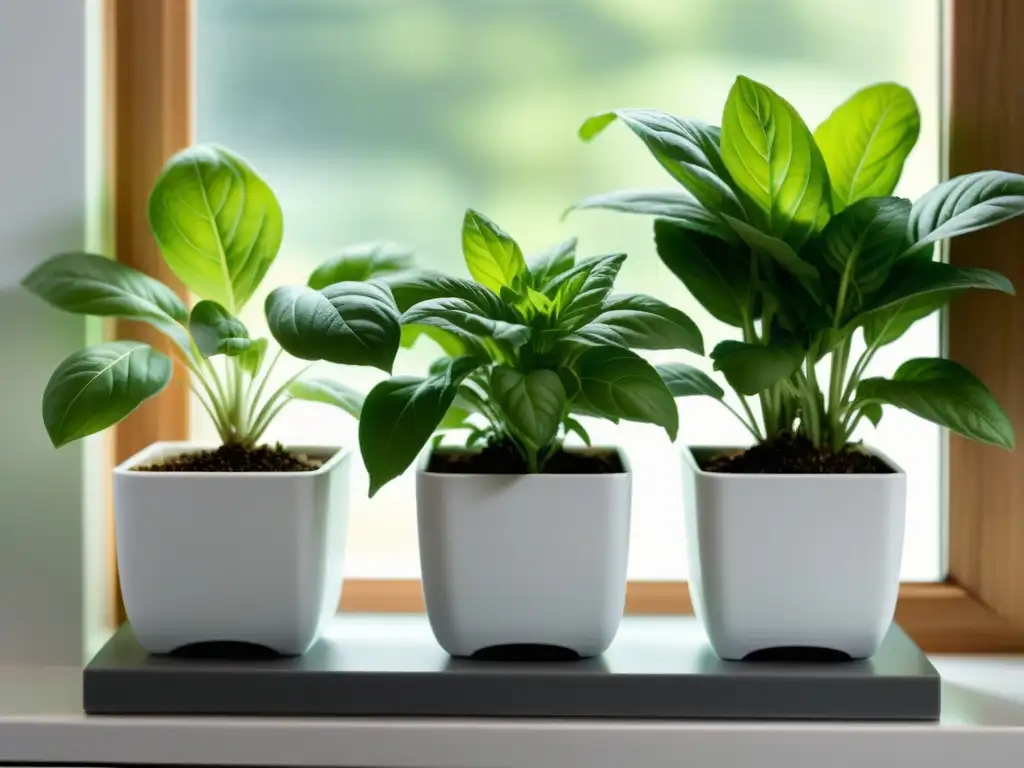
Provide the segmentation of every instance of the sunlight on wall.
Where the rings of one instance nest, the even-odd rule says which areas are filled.
[[[709,317],[660,263],[652,247],[650,221],[600,212],[579,213],[562,223],[560,212],[585,195],[618,188],[669,187],[673,184],[630,133],[617,126],[588,147],[574,133],[585,116],[614,107],[650,107],[719,124],[724,97],[738,72],[766,82],[796,105],[812,128],[853,91],[873,81],[894,80],[912,88],[923,115],[922,134],[897,193],[914,198],[938,181],[940,118],[940,0],[773,0],[690,0],[559,0],[198,0],[198,139],[228,145],[251,160],[275,189],[286,213],[285,242],[278,262],[243,316],[252,330],[266,333],[261,314],[264,292],[281,283],[303,283],[314,265],[348,243],[389,238],[416,248],[421,264],[465,275],[459,244],[461,217],[467,205],[483,211],[518,239],[528,253],[576,233],[583,256],[622,251],[630,255],[616,288],[651,293],[684,309],[701,326],[709,349],[731,331]],[[678,453],[654,427],[599,425],[590,430],[595,440],[624,444],[636,473],[630,573],[634,579],[687,577]],[[903,566],[904,580],[940,578],[940,430],[890,408],[879,430],[862,434],[909,472],[908,534]],[[362,462],[356,461],[354,511],[347,573],[362,576],[417,576],[413,476],[408,473],[368,502]],[[267,437],[285,442],[357,446],[355,423],[325,406],[292,404]],[[681,443],[742,444],[745,432],[722,408],[707,400],[681,401]],[[938,354],[939,322],[931,317],[877,356],[871,373],[890,373],[906,356]],[[398,372],[421,373],[436,351],[425,344],[399,357]],[[333,368],[333,373],[366,390],[382,377],[368,370]],[[651,360],[681,359],[709,369],[707,362],[682,353],[656,353]],[[210,426],[197,418],[192,430],[198,438],[214,440]]]

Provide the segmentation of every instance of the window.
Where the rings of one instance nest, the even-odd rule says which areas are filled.
[[[252,158],[275,187],[287,211],[286,244],[272,281],[303,281],[312,265],[346,243],[385,237],[414,245],[429,266],[459,269],[458,221],[466,204],[492,214],[526,245],[538,249],[570,231],[580,235],[584,252],[623,250],[631,254],[622,287],[652,291],[700,316],[653,256],[645,222],[609,214],[579,214],[562,225],[557,213],[583,195],[611,188],[669,183],[635,142],[618,130],[586,148],[572,135],[579,119],[606,107],[647,105],[715,120],[730,79],[739,70],[777,85],[815,124],[840,99],[865,82],[889,78],[909,84],[920,102],[925,127],[899,191],[912,197],[934,182],[947,162],[952,175],[990,167],[1024,172],[1024,148],[1014,127],[1024,121],[1019,43],[1024,31],[1024,6],[1015,0],[940,0],[746,1],[566,0],[560,3],[462,0],[104,0],[107,11],[110,158],[114,191],[112,248],[121,260],[173,284],[145,224],[146,195],[158,170],[172,152],[197,139],[226,142]],[[904,579],[930,582],[902,586],[896,618],[927,651],[1024,651],[1023,475],[1017,455],[952,438],[944,459],[944,437],[924,425],[888,416],[872,440],[908,469],[912,485]],[[640,465],[628,611],[666,613],[689,611],[683,540],[672,451],[662,439],[656,458],[646,451],[660,436],[639,427],[618,434]],[[411,610],[419,601],[411,490],[396,483],[391,500],[355,513],[349,577],[343,604],[362,610]],[[949,354],[985,380],[1020,427],[1024,357],[1018,355],[1021,301],[964,296],[942,324]],[[172,386],[116,429],[115,457],[125,458],[154,440],[206,436],[198,419],[189,430],[187,389]],[[947,256],[954,264],[995,268],[1024,285],[1024,220],[955,243]],[[325,411],[294,408],[275,437],[355,445],[354,426]],[[742,437],[708,402],[684,404],[685,441],[719,433],[721,442]],[[904,340],[903,350],[927,355],[940,348],[939,323],[935,320]],[[416,370],[431,353],[419,349],[400,364]],[[146,330],[119,321],[118,336],[146,336]],[[942,76],[943,27],[948,31],[948,78]],[[940,140],[939,119],[949,114],[949,148]],[[878,368],[890,371],[902,352],[895,346]],[[352,382],[369,387],[376,377],[360,370]],[[939,503],[949,485],[948,521]]]
[[[265,286],[303,282],[316,264],[347,243],[390,238],[414,247],[422,264],[465,275],[460,248],[461,215],[467,206],[477,207],[505,227],[526,249],[538,249],[576,233],[582,254],[629,253],[617,288],[651,293],[685,310],[705,331],[707,348],[734,333],[705,314],[657,258],[651,240],[651,220],[584,211],[561,223],[560,212],[588,194],[624,187],[668,187],[674,184],[626,129],[613,130],[589,147],[579,142],[574,130],[587,115],[617,106],[647,106],[719,123],[725,95],[737,71],[764,81],[793,101],[813,127],[854,90],[876,80],[897,80],[913,89],[923,116],[923,131],[897,192],[914,198],[939,181],[940,87],[940,4],[936,2],[703,0],[678,4],[661,0],[407,0],[401,3],[370,0],[196,0],[196,139],[229,145],[252,161],[276,191],[285,211],[285,244]],[[630,577],[636,579],[687,579],[678,451],[652,426],[587,424],[595,440],[623,443],[635,472]],[[892,409],[876,434],[863,433],[908,471],[910,485],[903,576],[910,581],[940,579],[940,436],[938,428]],[[418,576],[413,472],[367,500],[365,473],[357,460],[347,572],[352,577],[390,578]],[[268,436],[286,443],[357,445],[356,425],[350,418],[318,405],[291,404]],[[746,444],[745,432],[726,411],[707,399],[682,400],[680,444]],[[904,357],[939,353],[939,321],[933,316],[878,357],[877,370],[889,373]],[[420,373],[439,351],[427,342],[399,358],[400,372]],[[329,372],[367,390],[382,376],[372,370],[323,366]],[[262,297],[254,298],[244,319],[250,328],[262,326]],[[651,359],[700,363],[687,353],[657,353]],[[205,420],[196,418],[191,431],[198,437],[216,439]]]

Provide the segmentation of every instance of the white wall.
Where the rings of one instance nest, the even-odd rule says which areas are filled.
[[[95,39],[87,40],[98,28],[97,7],[85,0],[1,0],[0,5],[0,201],[0,662],[78,663],[92,645],[103,618],[104,531],[101,475],[86,473],[100,458],[94,448],[80,443],[55,451],[48,441],[40,417],[41,394],[51,372],[64,356],[86,343],[88,321],[54,311],[20,289],[19,280],[35,264],[56,251],[86,248],[88,219],[95,206],[94,182],[87,170],[98,166],[88,151],[98,145],[96,127],[98,94],[91,92],[97,78]]]

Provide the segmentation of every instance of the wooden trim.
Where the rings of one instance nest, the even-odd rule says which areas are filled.
[[[149,192],[169,156],[192,143],[192,0],[106,0],[104,8],[106,106],[110,191],[113,207],[113,251],[117,260],[153,276],[187,299],[187,292],[163,260],[149,228],[147,210]],[[187,373],[178,365],[171,385],[157,397],[148,402],[116,427],[114,435],[114,461],[119,463],[157,440],[187,439],[189,431],[189,398]],[[161,334],[147,325],[118,319],[113,330],[116,338],[141,340],[169,354],[171,343]],[[115,596],[115,619],[124,620],[119,590]]]
[[[1024,46],[1024,4],[1018,0],[975,0],[951,3],[953,31],[951,56],[950,175],[957,175],[986,168],[1024,173]],[[949,569],[951,577],[985,605],[1024,628],[1024,452],[1009,452],[954,437],[950,441]],[[972,370],[990,389],[1008,413],[1019,435],[1024,424],[1024,304],[1020,299],[979,291],[967,293],[953,302],[948,317],[949,356]],[[949,261],[959,266],[991,268],[1007,275],[1020,291],[1024,286],[1024,220],[1017,219],[990,230],[966,236],[951,243]]]
[[[907,583],[901,585],[895,619],[926,652],[1024,652],[1024,634],[973,597],[967,590],[953,583]],[[348,579],[345,584],[339,610],[352,612],[389,613],[419,613],[425,609],[419,580],[378,580]],[[637,615],[688,615],[692,613],[688,584],[684,582],[634,582],[627,586],[626,613]]]

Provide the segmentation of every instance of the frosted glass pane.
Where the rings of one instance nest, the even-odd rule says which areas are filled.
[[[304,282],[313,266],[345,244],[385,238],[413,245],[425,265],[464,274],[458,235],[463,211],[469,205],[485,212],[516,237],[529,253],[575,233],[583,255],[623,251],[630,255],[617,288],[652,293],[688,311],[704,330],[708,348],[731,334],[702,311],[658,260],[652,246],[650,221],[607,213],[581,213],[562,223],[560,212],[587,194],[623,187],[669,187],[673,183],[625,129],[616,126],[589,147],[578,142],[574,131],[589,114],[620,106],[650,107],[719,123],[723,99],[737,72],[768,83],[796,105],[812,128],[852,91],[870,82],[895,79],[914,90],[924,119],[921,136],[897,193],[915,198],[939,179],[941,37],[939,0],[686,0],[198,0],[197,139],[224,143],[248,157],[275,188],[286,214],[285,246],[264,287]],[[678,451],[651,427],[593,428],[594,439],[623,443],[636,470],[631,577],[669,580],[687,577]],[[903,578],[929,580],[941,577],[941,446],[939,430],[892,409],[869,439],[909,472],[908,531]],[[360,576],[414,576],[418,573],[412,476],[404,476],[368,502],[365,475],[357,459],[348,573]],[[357,445],[355,424],[330,408],[295,404],[287,408],[268,436],[284,442]],[[724,409],[706,399],[682,403],[681,443],[741,444],[745,434]],[[939,353],[939,323],[934,317],[879,354],[870,373],[889,373],[906,356]],[[381,377],[371,371],[324,366],[324,370],[367,390]],[[418,374],[435,352],[425,346],[401,357],[399,371]],[[243,318],[255,330],[262,330],[262,293],[248,307]],[[196,407],[193,433],[202,439],[215,437]],[[707,362],[669,353],[650,358]]]

